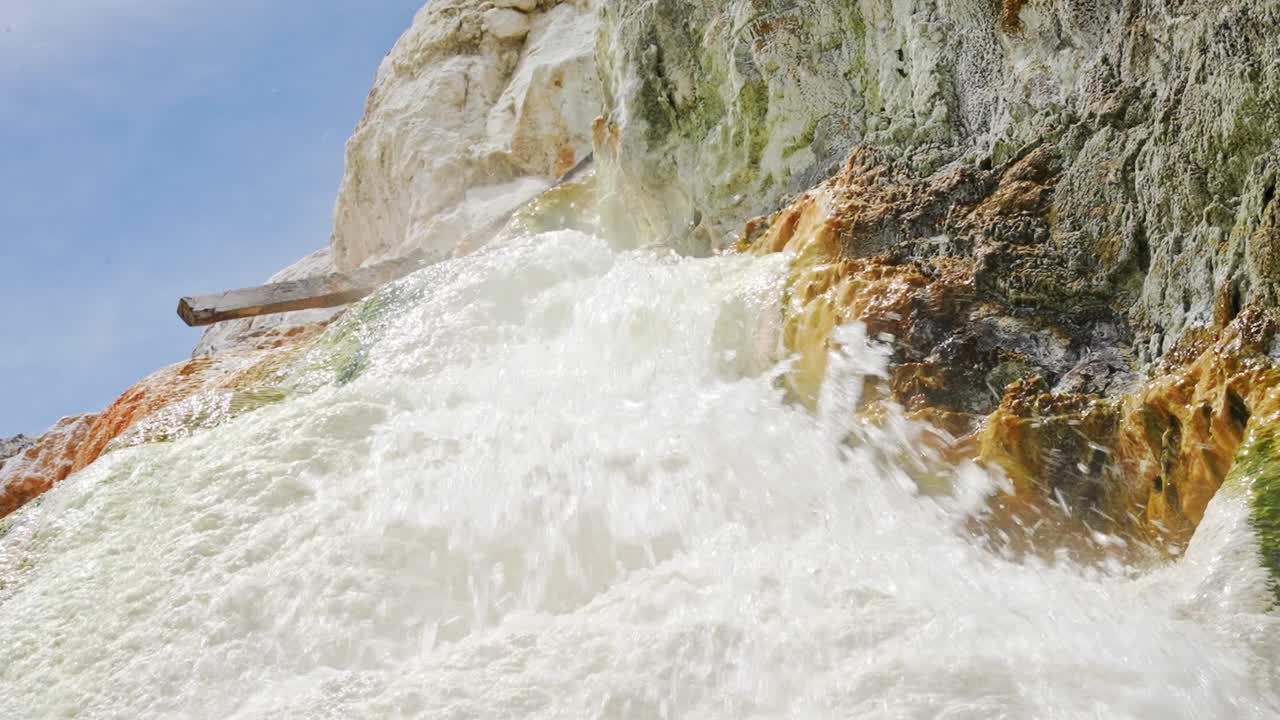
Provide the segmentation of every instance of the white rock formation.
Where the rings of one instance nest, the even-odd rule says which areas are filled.
[[[590,124],[602,109],[594,59],[597,23],[592,0],[433,0],[419,12],[411,29],[402,37],[380,67],[362,119],[347,148],[347,166],[336,207],[332,245],[337,266],[346,270],[374,260],[418,252],[449,256],[482,244],[507,214],[542,191],[591,151]]]

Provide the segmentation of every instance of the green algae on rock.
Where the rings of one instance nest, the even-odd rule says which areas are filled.
[[[1080,489],[1088,507],[1185,540],[1231,468],[1244,425],[1273,383],[1273,343],[1226,330],[1247,312],[1268,319],[1280,303],[1280,203],[1276,202],[1280,132],[1280,43],[1268,29],[1280,23],[1280,3],[1264,0],[1183,3],[1063,1],[787,0],[611,0],[603,4],[598,53],[606,111],[594,134],[604,218],[624,216],[640,242],[659,240],[696,254],[740,240],[738,247],[794,254],[784,342],[800,357],[787,381],[800,399],[815,398],[834,327],[855,319],[893,336],[894,366],[887,393],[913,413],[940,418],[950,429],[979,433],[973,444],[1029,480],[1052,470],[1055,482]],[[1023,403],[1004,406],[1007,386],[1042,381]]]
[[[1280,603],[1280,419],[1273,415],[1251,429],[1237,455],[1232,469],[1223,488],[1223,492],[1245,493],[1250,509],[1250,524],[1257,536],[1258,550],[1262,562],[1272,575],[1272,588]]]
[[[726,245],[749,218],[770,214],[838,169],[853,147],[865,147],[925,178],[944,168],[968,173],[1005,168],[1041,147],[1056,163],[1043,220],[995,238],[996,260],[987,276],[1019,304],[1109,316],[1128,331],[1106,343],[1133,355],[1140,365],[1157,362],[1189,329],[1212,321],[1218,298],[1226,288],[1238,309],[1253,302],[1275,307],[1280,279],[1274,206],[1280,132],[1280,45],[1269,29],[1280,24],[1280,3],[1260,0],[1181,3],[1176,14],[1161,2],[1041,2],[960,0],[942,5],[924,0],[734,0],[612,0],[603,4],[598,53],[606,113],[595,138],[606,214],[625,214],[637,234],[695,252]],[[957,243],[943,252],[980,261],[988,253]],[[903,237],[923,253],[933,237]]]

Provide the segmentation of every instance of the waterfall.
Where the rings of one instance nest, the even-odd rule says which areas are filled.
[[[424,270],[370,302],[355,369],[329,373],[325,357],[352,352],[338,326],[305,358],[285,399],[177,440],[116,450],[10,520],[0,546],[0,716],[12,718],[823,718],[1266,718],[1280,714],[1279,637],[1241,499],[1222,494],[1183,560],[1152,568],[994,555],[972,533],[973,519],[1000,481],[965,463],[926,492],[912,473],[928,429],[891,416],[877,426],[848,419],[864,378],[882,372],[886,354],[856,326],[841,331],[818,412],[787,398],[779,337],[787,259],[736,255],[691,260],[653,251],[618,252],[591,234],[563,231],[518,238]]]

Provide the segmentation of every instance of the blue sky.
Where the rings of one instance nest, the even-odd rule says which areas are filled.
[[[127,387],[159,367],[187,358],[199,333],[183,326],[174,313],[178,296],[257,284],[285,265],[327,243],[345,141],[359,117],[376,68],[424,0],[3,0],[0,4],[0,436],[41,432],[61,416],[102,409]]]

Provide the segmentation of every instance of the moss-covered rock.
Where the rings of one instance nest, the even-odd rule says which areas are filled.
[[[853,147],[867,147],[924,177],[945,168],[977,172],[1009,168],[1039,147],[1054,159],[1056,180],[1043,198],[1048,211],[1015,242],[954,243],[947,252],[985,263],[986,277],[1015,303],[1108,317],[1131,326],[1132,349],[1141,361],[1156,362],[1187,330],[1213,322],[1225,292],[1236,311],[1253,302],[1275,307],[1280,279],[1275,201],[1280,108],[1280,4],[1274,0],[1189,1],[1172,11],[1165,2],[958,0],[940,5],[930,0],[606,0],[597,54],[608,113],[595,137],[603,193],[636,241],[667,241],[696,253],[728,243],[747,219],[776,212],[788,199],[832,174]],[[921,233],[903,239],[921,245],[934,239]]]
[[[1252,427],[1238,453],[1226,487],[1232,492],[1246,493],[1250,510],[1250,524],[1256,534],[1260,558],[1272,576],[1272,587],[1280,601],[1280,421],[1273,417]]]
[[[1095,0],[605,0],[597,52],[608,113],[594,135],[607,216],[622,217],[635,242],[663,240],[697,253],[740,239],[739,247],[794,254],[784,339],[799,359],[788,383],[801,400],[815,397],[835,326],[855,319],[893,337],[894,365],[885,393],[921,417],[970,418],[987,416],[983,446],[992,464],[1007,466],[1023,494],[1062,489],[1071,501],[1186,539],[1231,470],[1247,424],[1257,417],[1276,381],[1274,327],[1280,296],[1280,34],[1280,0],[1101,1]],[[1025,403],[1004,391],[1035,376],[1044,381]]]

